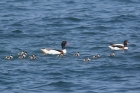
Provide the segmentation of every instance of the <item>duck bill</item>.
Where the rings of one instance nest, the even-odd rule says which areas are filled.
[[[67,41],[66,46],[70,46],[69,45]]]

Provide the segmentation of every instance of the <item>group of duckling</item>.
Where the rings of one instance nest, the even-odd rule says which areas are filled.
[[[28,55],[27,52],[23,51],[22,51],[18,53],[18,59],[23,59],[27,58],[27,54]],[[33,55],[28,56],[29,59],[32,60],[38,59],[37,58],[37,56],[33,54]],[[101,57],[100,54],[95,54],[97,55],[93,55],[92,58],[92,59],[96,59]],[[15,57],[12,55],[8,56],[6,56],[5,59],[10,60],[11,60]],[[88,56],[88,58],[83,59],[84,62],[92,61],[91,60]],[[80,52],[78,52],[74,54],[74,56],[79,57],[80,56]],[[114,57],[115,55],[115,53],[114,52],[110,54],[107,56]],[[63,57],[64,55],[63,54],[59,54],[59,55],[56,56],[58,57]]]
[[[98,55],[93,55],[92,58],[95,59],[100,58],[100,54],[96,54]],[[88,56],[88,58],[83,59],[84,62],[92,61],[91,60]],[[110,54],[107,56],[114,57],[115,55],[115,53],[114,52]],[[79,55],[80,57],[80,53],[78,52],[73,55],[78,57]]]
[[[23,51],[22,51],[18,53],[18,57],[19,59],[23,59],[27,58],[27,54],[28,55],[27,52]],[[29,59],[32,60],[38,59],[37,58],[37,56],[33,54],[33,55],[28,56]],[[5,59],[10,60],[11,60],[15,57],[12,55],[8,56],[6,56]]]

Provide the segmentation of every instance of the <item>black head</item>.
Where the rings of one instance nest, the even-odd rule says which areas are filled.
[[[64,48],[65,50],[65,46],[67,43],[67,41],[62,41],[61,45],[63,50]]]
[[[125,40],[124,43],[124,47],[127,47],[128,43],[128,40]]]

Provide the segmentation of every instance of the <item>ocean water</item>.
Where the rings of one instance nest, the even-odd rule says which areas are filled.
[[[0,89],[1,93],[140,93],[140,41],[140,0],[1,0],[0,3]],[[67,51],[66,55],[62,57],[57,57],[57,55],[45,55],[41,52],[40,48],[52,48],[61,49],[60,43],[64,40],[68,41],[69,46],[66,47]],[[107,47],[112,43],[123,43],[124,40],[129,40],[128,51],[112,51]],[[36,60],[30,60],[28,57],[24,59],[18,59],[18,53],[22,51],[26,51],[30,55],[34,54],[38,56]],[[91,57],[96,54],[100,54],[102,56],[100,58],[94,59]],[[14,58],[11,60],[6,60],[5,57],[13,54]],[[91,61],[87,62],[83,62],[83,59],[90,57]],[[109,57],[108,55],[113,52],[117,55],[114,57]],[[75,52],[81,52],[79,57],[74,56]]]

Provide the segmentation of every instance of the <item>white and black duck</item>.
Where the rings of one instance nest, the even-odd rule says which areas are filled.
[[[42,48],[41,51],[46,54],[66,54],[67,51],[66,50],[65,46],[68,44],[67,41],[62,41],[61,45],[62,49],[63,50],[54,49]]]
[[[128,40],[125,40],[123,44],[112,44],[108,47],[112,50],[127,50],[128,48]]]

